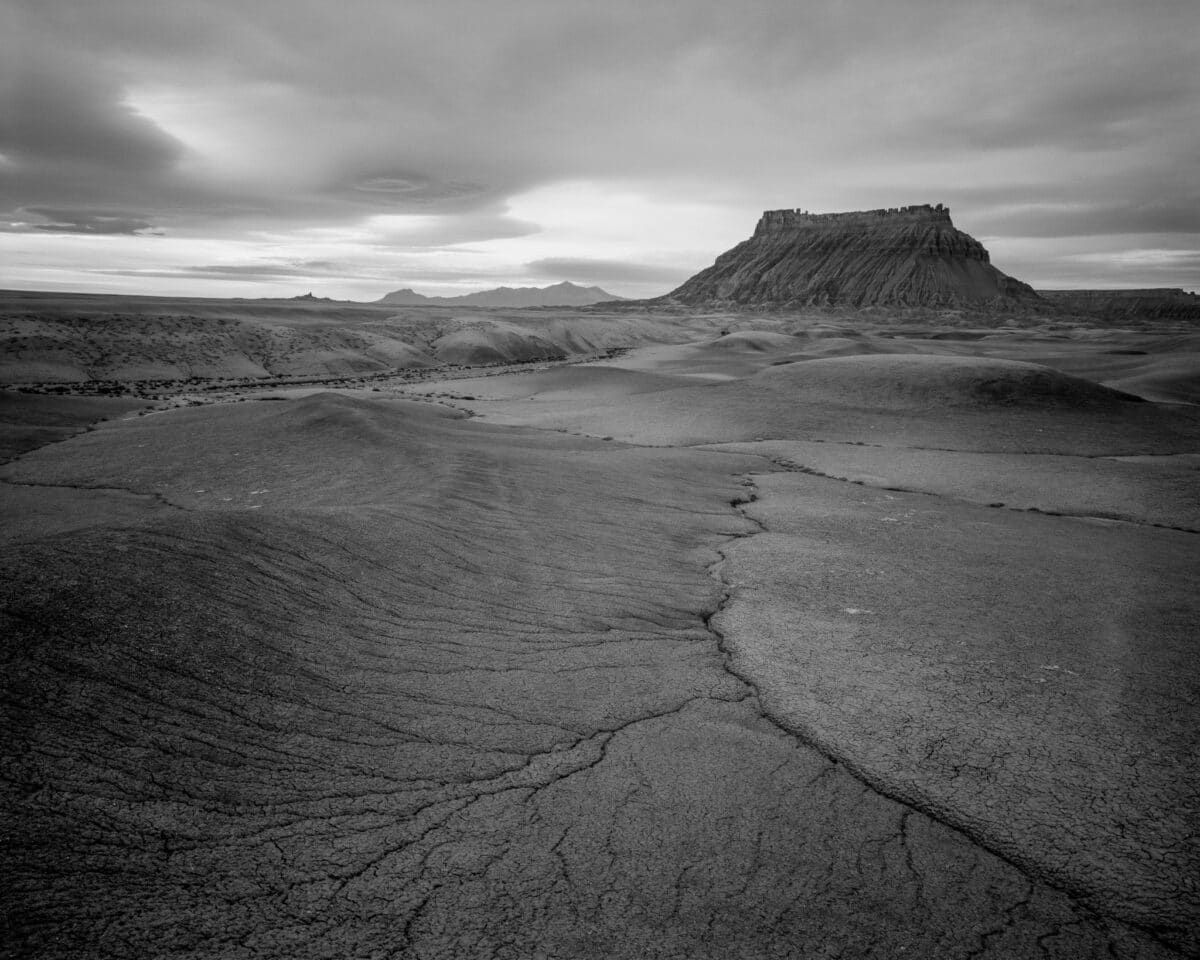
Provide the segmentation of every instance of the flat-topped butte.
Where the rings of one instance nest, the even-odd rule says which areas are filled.
[[[949,208],[940,203],[936,205],[924,204],[871,210],[825,213],[811,213],[802,209],[782,209],[765,211],[760,219],[755,233],[774,232],[786,229],[816,227],[840,227],[853,224],[871,225],[883,221],[894,223],[911,222],[916,223],[939,222],[951,224]]]

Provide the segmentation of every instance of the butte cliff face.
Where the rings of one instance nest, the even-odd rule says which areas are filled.
[[[979,241],[954,227],[948,209],[939,204],[843,213],[813,214],[798,210],[765,211],[752,237],[721,255],[712,266],[697,274],[663,299],[690,305],[714,304],[775,307],[838,305],[855,306],[1003,306],[1036,305],[1042,302],[1031,287],[1000,272],[990,264],[988,252]]]

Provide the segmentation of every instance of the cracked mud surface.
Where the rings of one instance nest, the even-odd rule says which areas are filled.
[[[1194,587],[1200,557],[1195,534],[1122,524],[1100,525],[1069,518],[990,509],[937,498],[876,490],[800,474],[757,477],[761,499],[744,507],[768,532],[727,547],[724,574],[735,586],[734,599],[716,619],[738,670],[755,679],[769,714],[847,762],[885,793],[911,802],[1101,909],[1189,944],[1199,924],[1196,745],[1200,736],[1195,708],[1200,692],[1194,645],[1200,607]]]
[[[779,472],[754,451],[644,448],[463,419],[436,405],[330,395],[180,411],[106,426],[5,465],[3,769],[5,957],[1173,957],[1193,947],[1187,882],[1195,824],[1184,770],[1165,767],[1189,735],[1186,709],[1146,741],[1105,742],[1104,709],[1151,703],[1165,678],[1186,685],[1188,658],[1163,610],[1139,611],[1160,660],[1089,657],[1086,685],[1045,714],[1046,690],[998,703],[1050,633],[1072,652],[1107,622],[1098,604],[1130,570],[1174,584],[1194,563],[1194,535],[1171,530],[1108,528]],[[1059,634],[1039,623],[1026,646],[993,626],[1028,627],[1016,590],[981,606],[969,572],[999,557],[1033,584],[1078,562],[1107,571],[1079,597],[1064,585]],[[1070,770],[1041,754],[1015,765],[970,735],[995,719],[1003,740],[1092,717],[1096,728],[1072,727]],[[966,658],[945,655],[951,638],[989,649],[995,665],[978,695]],[[1047,559],[1028,546],[1048,524],[1073,525]],[[1084,816],[1080,781],[1113,772]],[[909,751],[936,741],[933,765],[905,771]],[[30,517],[32,489],[53,490],[54,510]],[[983,829],[994,819],[1012,820],[1012,843]],[[1134,837],[1113,840],[1116,819],[1136,820]],[[1033,814],[1011,801],[1031,781]],[[796,623],[806,624],[804,662],[796,658]],[[822,729],[803,710],[820,693]],[[894,723],[902,707],[918,718],[912,731]],[[1130,876],[1128,896],[1112,889],[1122,870]]]

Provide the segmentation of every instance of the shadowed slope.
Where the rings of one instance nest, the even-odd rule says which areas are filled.
[[[0,391],[0,462],[43,445],[64,439],[87,428],[92,423],[147,407],[146,401],[122,398],[60,396],[41,396],[9,391]]]
[[[756,384],[772,392],[792,394],[798,402],[829,403],[851,407],[889,409],[908,407],[924,410],[939,407],[1024,407],[1042,410],[1066,407],[1119,408],[1140,399],[1037,364],[977,357],[912,354],[887,355],[859,355],[818,359],[772,367],[755,376]]]
[[[1200,409],[1142,403],[1140,399],[1039,365],[975,357],[885,354],[814,359],[771,367],[749,377],[604,401],[565,402],[550,410],[503,402],[477,405],[477,411],[500,422],[529,424],[655,445],[678,445],[760,439],[828,440],[993,451],[1086,455],[1190,452],[1200,436]],[[704,356],[691,352],[706,370],[713,369]]]

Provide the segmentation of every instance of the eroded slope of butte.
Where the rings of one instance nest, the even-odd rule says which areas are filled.
[[[788,307],[837,304],[855,306],[1037,306],[1043,303],[1032,288],[992,267],[988,252],[979,241],[954,227],[948,210],[939,204],[830,214],[811,214],[797,210],[765,211],[750,238],[719,256],[713,265],[694,276],[662,299],[690,305],[722,305]]]

